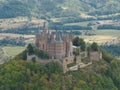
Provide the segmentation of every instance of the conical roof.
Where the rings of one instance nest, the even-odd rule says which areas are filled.
[[[62,40],[60,32],[56,32],[56,36],[55,40],[58,41],[62,42]]]

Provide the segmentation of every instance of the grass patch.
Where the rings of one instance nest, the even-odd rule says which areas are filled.
[[[34,44],[35,42],[35,40],[34,39],[30,39],[25,41],[27,44],[31,44],[29,43]]]
[[[104,35],[107,36],[105,35],[110,36],[120,36],[120,30],[98,30],[94,33],[96,33],[96,35]]]
[[[25,50],[25,47],[13,46],[4,46],[3,49],[6,55],[9,56],[14,56],[20,53]]]

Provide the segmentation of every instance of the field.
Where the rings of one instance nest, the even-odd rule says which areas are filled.
[[[102,44],[110,44],[114,43],[115,44],[119,43],[120,35],[120,30],[96,30],[95,33],[97,35],[91,36],[79,36],[85,39],[85,41],[89,43],[96,42],[101,45]]]
[[[25,50],[26,47],[18,46],[1,46],[0,49],[0,64],[6,61],[7,59],[8,58],[13,57],[18,54],[22,52],[24,50]],[[25,38],[26,46],[28,45],[26,44],[32,43],[32,45],[35,41],[34,38],[35,40],[35,36],[33,35],[28,35],[16,34],[4,33],[0,33],[0,40],[1,40],[6,37],[13,38],[24,37]]]
[[[111,36],[100,36],[97,35],[93,36],[85,36],[81,38],[84,38],[86,42],[90,43],[97,42],[99,45],[104,44],[112,43],[112,40],[113,42],[116,38],[117,40],[117,37]]]
[[[6,37],[14,38],[23,37],[26,39],[34,39],[35,36],[33,35],[28,35],[18,34],[6,33],[0,33],[0,40]]]
[[[2,47],[4,51],[4,54],[9,57],[12,57],[20,53],[24,50],[25,50],[25,47],[13,46],[5,46],[3,47]]]
[[[30,39],[25,41],[27,45],[28,44],[34,44],[35,43],[35,39]]]
[[[15,29],[20,28],[26,26],[33,27],[34,26],[35,27],[42,26],[44,21],[45,20],[40,19],[32,18],[30,21],[29,18],[25,17],[15,17],[17,18],[4,19],[0,19],[0,28],[3,30],[11,29]]]
[[[95,31],[96,35],[111,36],[114,36],[119,37],[120,35],[120,30],[97,30]]]
[[[87,26],[88,25],[90,21],[85,21],[87,22],[82,22],[74,23],[70,23],[64,24],[67,26],[77,25],[78,26]]]
[[[17,55],[23,51],[24,51],[26,47],[18,46],[4,46],[2,47],[1,45],[0,50],[0,64],[1,64],[7,61],[9,57],[10,58],[13,57]],[[33,39],[28,39],[30,40],[26,40],[26,42],[27,44],[32,43],[32,44],[36,41]],[[26,46],[27,46],[27,45],[26,44]]]

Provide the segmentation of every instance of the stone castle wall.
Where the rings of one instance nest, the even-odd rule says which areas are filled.
[[[36,61],[43,65],[50,63],[54,61],[56,62],[56,61],[60,64],[63,69],[63,71],[65,74],[68,70],[67,65],[74,62],[74,56],[72,56],[60,59],[41,59],[35,55],[28,55],[27,53],[27,60],[32,60],[34,57]]]
[[[90,54],[90,60],[97,61],[98,61],[102,59],[102,53],[99,51],[91,51]]]
[[[48,33],[48,30],[42,30],[41,33],[43,34],[37,34],[36,37],[36,47],[40,50],[44,51],[48,53],[51,59],[58,59],[70,56],[72,56],[73,49],[72,46],[72,39],[70,34],[66,35],[62,34],[61,33],[57,31],[52,33]]]
[[[34,57],[36,61],[43,65],[50,63],[54,61],[56,62],[57,61],[61,66],[63,70],[63,73],[67,73],[65,72],[73,70],[71,71],[75,70],[79,70],[77,69],[79,68],[85,67],[92,64],[91,62],[88,64],[84,64],[81,60],[81,55],[75,56],[71,56],[59,59],[41,59],[39,58],[35,55],[29,55],[31,56],[27,55],[27,60],[32,60]],[[94,51],[90,52],[90,60],[93,61],[100,61],[102,58],[102,53],[98,51],[96,51],[92,52]],[[73,66],[68,68],[67,65],[75,62],[75,58],[76,60],[76,65]]]
[[[81,62],[81,56],[79,55],[77,56],[76,57],[76,64],[82,63]]]
[[[74,56],[70,56],[70,57],[63,58],[61,59],[62,63],[63,71],[64,73],[68,71],[67,65],[74,62]]]

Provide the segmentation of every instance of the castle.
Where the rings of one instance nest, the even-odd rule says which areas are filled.
[[[49,59],[42,59],[38,57],[35,55],[31,55],[31,56],[27,54],[27,60],[32,60],[34,58],[40,63],[44,65],[45,64],[47,64],[53,61],[57,61],[62,67],[64,73],[66,73],[68,71],[78,70],[79,68],[83,68],[87,66],[92,64],[92,61],[98,61],[102,59],[102,53],[98,51],[90,52],[90,54],[88,57],[88,52],[87,50],[83,51],[80,50],[80,47],[73,46],[72,39],[73,38],[72,33],[67,33],[66,35],[66,33],[62,31],[62,32],[55,30],[57,31],[52,31],[52,32],[46,27],[46,23],[44,23],[44,29],[38,32],[35,36],[36,36],[36,40],[35,44],[37,49],[48,53],[49,57]],[[83,59],[87,59],[85,58],[89,58],[90,62],[86,64],[81,61]],[[78,48],[79,50],[79,55],[73,55],[73,52],[77,50]],[[83,56],[85,57],[82,57]]]
[[[51,31],[46,28],[46,24],[44,22],[44,29],[36,35],[36,47],[40,50],[47,52],[49,54],[49,58],[52,59],[59,59],[71,56],[73,56],[73,49],[72,38],[72,34],[66,34],[62,32],[56,30],[55,32],[49,32]]]

